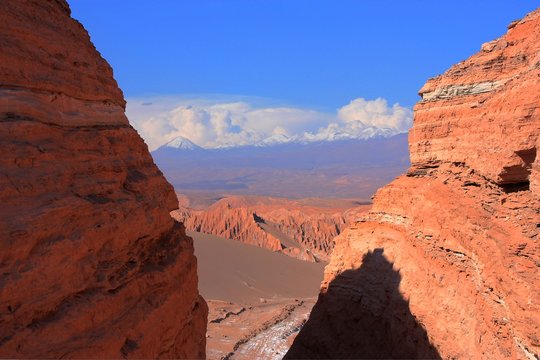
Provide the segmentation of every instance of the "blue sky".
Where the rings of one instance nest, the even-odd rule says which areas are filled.
[[[418,99],[417,91],[428,78],[443,72],[451,65],[477,52],[481,44],[505,33],[507,24],[540,6],[540,1],[480,0],[425,1],[415,0],[408,1],[358,0],[354,1],[284,0],[217,0],[151,1],[69,0],[73,16],[84,24],[97,48],[114,68],[115,75],[128,100],[187,94],[199,99],[216,94],[223,96],[247,96],[271,100],[281,106],[308,109],[325,113],[334,113],[354,99],[363,98],[370,100],[384,97],[390,106],[395,103],[411,108]]]

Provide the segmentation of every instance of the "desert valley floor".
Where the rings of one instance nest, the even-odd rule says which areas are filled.
[[[347,222],[368,210],[370,205],[364,201],[349,199],[290,199],[260,196],[242,196],[199,191],[178,194],[180,210],[174,213],[181,217],[188,228],[187,235],[193,238],[199,278],[199,290],[209,307],[206,355],[210,359],[281,359],[288,350],[301,327],[307,320],[310,310],[316,302],[326,261],[313,257],[299,257],[297,252],[283,252],[288,247],[310,251],[310,243],[303,244],[291,238],[303,239],[295,233],[297,228],[303,229],[315,244],[324,243],[327,236],[330,240],[346,226]],[[251,243],[251,238],[262,238],[262,243]],[[218,236],[201,232],[205,230],[223,236]],[[268,247],[275,242],[279,244],[278,248]],[[313,236],[316,228],[320,236]],[[231,236],[234,240],[223,237]]]
[[[315,303],[325,263],[312,263],[296,259],[251,245],[210,235],[193,232],[187,232],[194,239],[195,253],[198,260],[199,278],[199,288],[209,307],[207,342],[207,359],[220,359],[224,357],[233,359],[282,358],[291,344],[292,340],[308,317],[310,309]]]

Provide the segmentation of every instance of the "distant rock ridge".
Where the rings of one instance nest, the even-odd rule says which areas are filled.
[[[65,0],[9,0],[0,2],[0,141],[3,153],[0,166],[0,358],[201,358],[205,357],[206,304],[197,291],[197,264],[191,239],[185,235],[184,227],[170,218],[169,211],[177,209],[177,201],[172,187],[154,164],[145,144],[130,125],[124,113],[125,101],[108,64],[96,50],[82,25],[70,17],[70,8]]]
[[[415,107],[414,125],[409,134],[411,166],[408,172],[377,192],[371,211],[339,235],[321,287],[319,298],[307,321],[285,358],[425,358],[466,359],[497,358],[538,359],[540,355],[540,238],[540,161],[537,155],[540,143],[540,9],[510,25],[507,34],[482,46],[479,53],[455,65],[442,75],[429,80],[420,91],[422,99]]]
[[[185,224],[188,230],[201,232],[226,238],[261,247],[273,251],[280,252],[298,259],[312,262],[327,261],[334,245],[333,240],[345,227],[350,221],[369,208],[369,204],[349,209],[326,208],[306,205],[302,205],[300,201],[275,198],[261,197],[227,196],[205,209],[194,210],[188,206],[181,206],[179,210],[172,212],[174,217]]]
[[[391,137],[362,140],[347,140],[331,142],[317,142],[306,144],[286,143],[263,147],[250,146],[224,149],[207,149],[183,150],[163,146],[152,153],[155,162],[178,192],[211,192],[223,194],[250,195],[265,195],[284,198],[354,198],[360,200],[370,199],[377,189],[391,181],[409,167],[408,142],[406,133]]]

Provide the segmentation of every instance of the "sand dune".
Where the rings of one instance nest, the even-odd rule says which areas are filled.
[[[194,232],[187,232],[194,240],[195,251],[198,261],[199,287],[201,293],[206,299],[227,301],[239,304],[250,304],[259,303],[260,299],[293,298],[304,298],[316,296],[319,290],[325,263],[311,263],[295,259],[279,253],[275,253],[258,247],[210,235]]]

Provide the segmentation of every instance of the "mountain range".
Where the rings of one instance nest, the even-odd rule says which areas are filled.
[[[178,192],[195,191],[208,191],[225,192],[235,194],[281,196],[294,198],[309,197],[338,197],[367,199],[371,197],[377,188],[387,183],[407,168],[409,164],[407,134],[400,134],[389,137],[380,136],[364,140],[358,139],[310,142],[289,141],[237,147],[205,149],[196,145],[188,139],[179,136],[151,153],[154,160]]]

